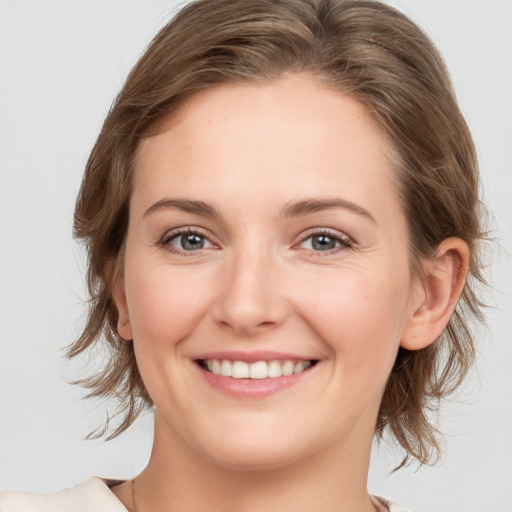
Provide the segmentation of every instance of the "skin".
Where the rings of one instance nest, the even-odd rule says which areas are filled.
[[[392,150],[383,133],[358,102],[307,77],[290,75],[264,85],[225,85],[196,94],[183,105],[161,133],[142,141],[137,156],[123,274],[115,289],[120,336],[133,341],[141,376],[155,404],[155,442],[149,465],[134,483],[137,511],[230,511],[375,511],[365,487],[374,428],[384,388],[400,345],[415,350],[434,342],[447,323],[463,284],[468,257],[467,246],[459,239],[448,239],[439,247],[436,260],[424,261],[425,281],[411,274],[406,220],[397,195],[391,161]],[[261,399],[235,398],[209,385],[194,361],[200,353],[223,350],[249,353],[258,350],[282,351],[319,362],[295,385]],[[179,232],[182,227],[196,232],[204,246],[199,250],[184,250]],[[169,200],[184,199],[207,203],[216,215],[187,211]],[[290,204],[314,200],[339,201],[307,212],[290,211]],[[129,510],[135,510],[130,481],[113,489]],[[330,250],[319,250],[319,236],[329,236]]]

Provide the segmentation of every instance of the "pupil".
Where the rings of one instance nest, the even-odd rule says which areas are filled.
[[[335,243],[335,241],[332,237],[324,235],[320,235],[313,238],[312,243],[313,248],[317,250],[330,250],[335,248],[336,241]]]
[[[204,238],[196,234],[190,234],[188,235],[183,235],[181,240],[182,242],[182,247],[186,250],[194,250],[203,248],[204,244]]]

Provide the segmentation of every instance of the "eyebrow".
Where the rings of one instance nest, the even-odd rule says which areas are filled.
[[[221,217],[214,208],[208,204],[202,201],[176,198],[165,198],[151,205],[144,213],[144,217],[145,217],[158,210],[174,208],[186,212],[208,217]]]
[[[281,214],[284,217],[298,217],[325,210],[339,208],[344,209],[367,218],[376,224],[375,218],[371,215],[369,211],[354,202],[338,198],[329,198],[327,199],[310,199],[287,203],[283,208]],[[145,212],[143,217],[145,217],[156,211],[164,209],[176,209],[190,213],[212,218],[221,218],[220,214],[210,205],[202,201],[188,199],[174,198],[165,198],[151,205]]]
[[[293,217],[306,215],[325,210],[339,208],[344,209],[367,218],[376,224],[376,221],[369,211],[354,202],[338,198],[328,198],[326,199],[311,199],[287,203],[282,210],[282,215],[285,217]]]

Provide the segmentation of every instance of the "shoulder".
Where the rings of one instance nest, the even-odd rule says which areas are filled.
[[[127,512],[126,509],[111,491],[105,481],[96,477],[91,477],[87,481],[68,489],[52,494],[41,494],[19,491],[0,491],[0,512],[89,512],[97,510],[104,512]]]
[[[378,496],[372,496],[375,504],[379,507],[379,511],[382,510],[382,512],[408,512],[407,510],[397,503],[389,500],[385,498]],[[1,509],[0,512],[4,512]]]

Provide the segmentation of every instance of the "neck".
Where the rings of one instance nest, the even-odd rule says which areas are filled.
[[[366,485],[371,445],[361,445],[360,439],[369,437],[359,435],[338,446],[319,450],[310,456],[279,467],[263,469],[240,469],[224,467],[200,454],[180,438],[177,434],[162,426],[157,414],[155,425],[155,440],[151,457],[148,466],[137,478],[135,484],[135,503],[137,512],[157,511],[170,512],[185,510],[192,512],[207,510],[211,512],[254,512],[264,510],[278,510],[282,512],[300,512],[304,511],[332,512],[336,511],[359,512],[375,510],[367,493]]]

